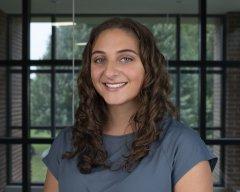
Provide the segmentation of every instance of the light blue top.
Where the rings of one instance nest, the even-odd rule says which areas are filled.
[[[200,161],[208,160],[212,171],[213,171],[218,159],[206,145],[200,137],[197,131],[195,131],[184,124],[170,117],[166,117],[163,121],[156,124],[158,128],[162,127],[163,129],[162,136],[151,145],[151,149],[148,155],[142,159],[142,160],[130,174],[121,170],[117,171],[114,171],[106,169],[94,169],[92,173],[88,174],[84,174],[80,173],[76,166],[77,158],[74,158],[70,160],[65,159],[61,159],[61,154],[72,149],[70,144],[71,134],[71,128],[66,128],[62,130],[54,140],[48,154],[42,160],[59,182],[59,192],[131,192],[135,191],[140,192],[168,192],[172,191],[174,186],[181,177]],[[119,136],[104,135],[103,138],[104,145],[109,154],[109,162],[113,162],[112,168],[115,169],[118,164],[122,160],[121,155],[126,154],[135,135],[131,132],[130,134]]]

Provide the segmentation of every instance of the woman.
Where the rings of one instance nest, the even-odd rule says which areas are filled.
[[[178,121],[177,109],[169,99],[171,91],[169,75],[166,69],[164,58],[156,46],[155,40],[152,34],[144,25],[127,18],[113,18],[104,22],[92,30],[89,40],[83,52],[83,65],[78,80],[80,102],[76,114],[76,121],[74,127],[63,129],[55,139],[48,154],[43,160],[48,168],[44,188],[45,192],[55,191],[66,192],[126,192],[130,191],[147,192],[213,192],[212,172],[218,159],[208,149],[199,136],[197,132]]]

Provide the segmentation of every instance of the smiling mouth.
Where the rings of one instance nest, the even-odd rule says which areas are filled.
[[[117,83],[111,84],[113,83],[109,84],[111,83],[103,83],[105,87],[109,90],[115,90],[119,89],[123,87],[128,83],[126,82],[122,82],[124,83]]]

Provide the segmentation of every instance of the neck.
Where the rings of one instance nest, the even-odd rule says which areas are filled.
[[[109,116],[108,122],[103,132],[107,134],[116,135],[121,135],[125,134],[130,133],[133,131],[131,125],[130,127],[129,121],[130,117],[135,113],[136,113],[138,106],[137,104],[132,102],[133,103],[128,103],[120,105],[110,105],[108,106]]]

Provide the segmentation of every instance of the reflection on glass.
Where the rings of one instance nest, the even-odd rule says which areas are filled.
[[[72,35],[74,31],[74,37],[75,45],[74,49],[75,59],[82,59],[82,53],[85,46],[88,40],[90,32],[93,27],[109,18],[104,17],[96,18],[90,17],[76,17],[76,23],[73,31],[73,25],[65,25],[56,27],[56,59],[72,59],[73,47],[72,43],[73,39]],[[153,33],[157,40],[157,45],[161,51],[167,59],[172,59],[172,60],[176,58],[176,29],[175,18],[169,17],[157,17],[159,18],[153,17],[149,18],[137,17],[132,18],[137,20],[148,27]],[[62,17],[60,18],[56,18],[56,22],[70,22],[72,18]]]
[[[35,18],[34,18],[30,24],[30,59],[34,60],[38,60],[51,59],[51,47],[52,41],[51,43],[52,29],[52,24],[47,19]]]
[[[31,126],[48,126],[50,125],[51,115],[51,110],[50,100],[51,92],[50,75],[48,74],[43,74],[35,73],[35,76],[31,78],[30,83],[30,108]]]
[[[82,59],[82,53],[85,46],[88,40],[91,31],[93,27],[104,21],[107,18],[103,17],[98,17],[100,18],[92,17],[76,17],[75,20],[76,25],[61,25],[56,27],[56,58],[59,59],[69,59],[69,60],[73,58],[73,47],[74,49],[74,58],[77,59]],[[64,22],[72,22],[72,18],[68,17],[59,17],[55,19],[59,23]],[[73,45],[73,34],[74,36],[74,48]],[[73,29],[74,26],[74,31]]]

